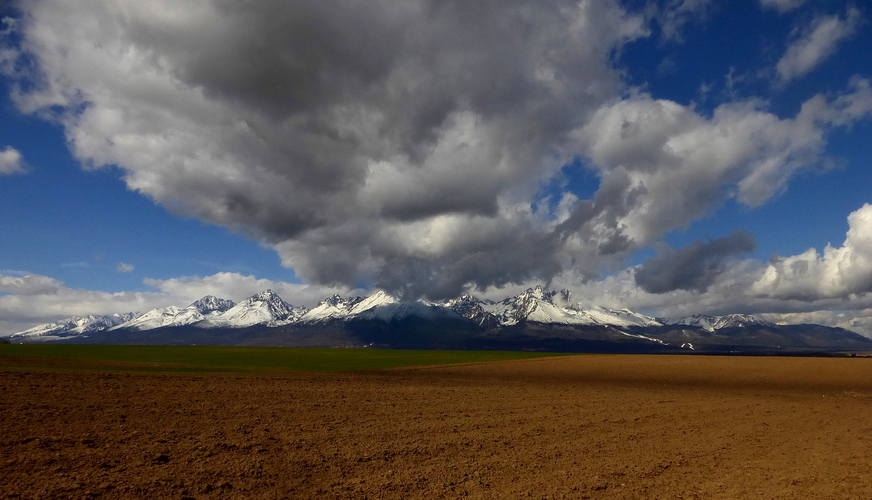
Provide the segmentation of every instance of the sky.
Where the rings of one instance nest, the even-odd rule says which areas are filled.
[[[359,296],[379,288],[407,299],[440,300],[465,293],[497,300],[538,284],[571,290],[580,302],[668,317],[746,312],[773,321],[841,326],[872,337],[872,9],[863,2],[832,0],[548,0],[445,0],[300,2],[27,0],[0,6],[0,335],[76,315],[140,311],[192,302],[208,293],[237,301],[270,287],[292,304],[308,306],[333,293]]]

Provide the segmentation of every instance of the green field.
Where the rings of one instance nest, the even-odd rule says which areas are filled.
[[[390,350],[358,348],[302,348],[256,347],[177,346],[70,345],[57,344],[18,344],[14,345],[0,345],[0,370],[48,370],[63,369],[109,371],[139,371],[205,373],[215,372],[250,373],[293,371],[346,371],[373,370],[426,365],[510,360],[561,355],[556,353],[507,352],[489,351],[446,351]]]

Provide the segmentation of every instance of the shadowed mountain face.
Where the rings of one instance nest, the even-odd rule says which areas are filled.
[[[293,306],[268,289],[239,303],[208,296],[186,307],[169,307],[136,314],[84,317],[38,326],[8,337],[14,342],[52,342],[109,344],[234,345],[338,347],[361,347],[439,349],[535,350],[577,352],[727,352],[798,353],[872,350],[872,340],[847,330],[817,325],[775,325],[747,315],[702,316],[668,319],[651,317],[624,309],[617,310],[575,303],[568,291],[546,291],[539,287],[497,302],[466,296],[438,303],[424,301],[404,302],[381,291],[366,297],[329,297],[310,309]]]

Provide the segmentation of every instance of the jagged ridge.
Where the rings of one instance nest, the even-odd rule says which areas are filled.
[[[402,328],[425,329],[433,345],[439,345],[438,338],[445,330],[459,342],[457,335],[485,335],[490,339],[514,337],[580,339],[590,339],[600,342],[637,342],[687,348],[706,343],[726,346],[748,342],[740,332],[760,329],[755,345],[767,345],[761,339],[769,339],[775,347],[786,338],[780,327],[743,314],[716,316],[698,315],[673,319],[656,318],[624,309],[617,310],[582,304],[574,300],[569,290],[549,291],[537,286],[498,302],[480,299],[467,295],[439,303],[421,300],[405,302],[380,290],[366,297],[342,297],[337,295],[324,299],[311,309],[290,305],[270,289],[237,303],[212,296],[205,297],[183,308],[173,307],[155,309],[142,314],[113,315],[76,318],[32,328],[12,335],[13,340],[24,341],[68,339],[108,332],[124,335],[128,332],[153,332],[184,328],[186,332],[203,332],[197,338],[208,341],[208,332],[229,331],[250,331],[254,328],[301,332],[317,336],[321,332],[338,332],[383,325],[392,332],[392,341],[402,340]],[[863,338],[851,332],[819,326],[825,330],[795,335],[785,341],[800,345],[809,338],[825,336],[834,342],[845,336]]]

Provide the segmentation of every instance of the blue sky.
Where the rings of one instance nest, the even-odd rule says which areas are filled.
[[[210,2],[116,3],[33,0],[0,9],[4,21],[0,60],[0,259],[0,334],[73,315],[132,311],[190,302],[209,292],[236,300],[271,286],[292,303],[310,305],[330,293],[364,293],[377,287],[407,297],[441,299],[464,291],[496,299],[538,283],[570,288],[581,301],[663,315],[745,312],[785,321],[814,321],[872,333],[872,224],[864,205],[872,202],[872,56],[872,11],[862,3],[844,1],[746,0],[483,2],[478,11],[460,3],[410,2],[405,10],[378,1],[364,10],[343,3],[331,10],[306,1],[292,7],[266,4],[245,12]]]
[[[162,279],[191,275],[208,275],[223,271],[235,272],[295,281],[293,271],[282,267],[276,253],[259,245],[254,240],[238,236],[221,227],[174,215],[140,194],[128,190],[117,166],[85,171],[68,150],[62,127],[17,111],[9,96],[8,86],[3,85],[0,132],[5,146],[13,145],[24,157],[26,174],[0,177],[0,231],[13,237],[9,243],[0,247],[0,261],[3,269],[24,271],[55,277],[72,287],[113,292],[150,290],[142,281],[146,277]],[[133,271],[120,273],[116,270],[121,262],[133,265]]]
[[[843,14],[850,2],[806,2],[794,11],[782,13],[775,9],[762,9],[757,1],[738,1],[723,5],[712,4],[709,13],[698,20],[689,22],[683,29],[684,42],[664,42],[655,35],[629,43],[621,60],[628,67],[629,83],[644,88],[658,98],[669,99],[684,105],[695,104],[699,111],[707,113],[724,101],[730,73],[748,80],[734,90],[740,97],[764,99],[769,110],[783,118],[794,117],[803,102],[819,92],[839,92],[854,75],[868,75],[872,69],[872,32],[868,23],[868,11],[864,11],[866,20],[850,38],[839,43],[834,54],[821,60],[814,70],[781,88],[773,85],[771,79],[757,74],[772,70],[782,56],[793,31],[813,16]],[[840,165],[832,169],[814,168],[799,173],[791,181],[788,189],[761,207],[747,210],[730,201],[712,216],[698,221],[685,231],[675,231],[666,237],[670,244],[680,246],[701,238],[714,238],[733,228],[744,228],[757,238],[756,256],[765,259],[771,254],[794,255],[812,246],[822,248],[826,243],[841,244],[848,228],[845,216],[870,201],[872,182],[872,154],[864,141],[872,136],[872,124],[867,120],[854,124],[852,128],[835,130],[828,137],[826,153]],[[705,96],[701,91],[703,84],[710,88]],[[664,72],[664,61],[670,61]]]

